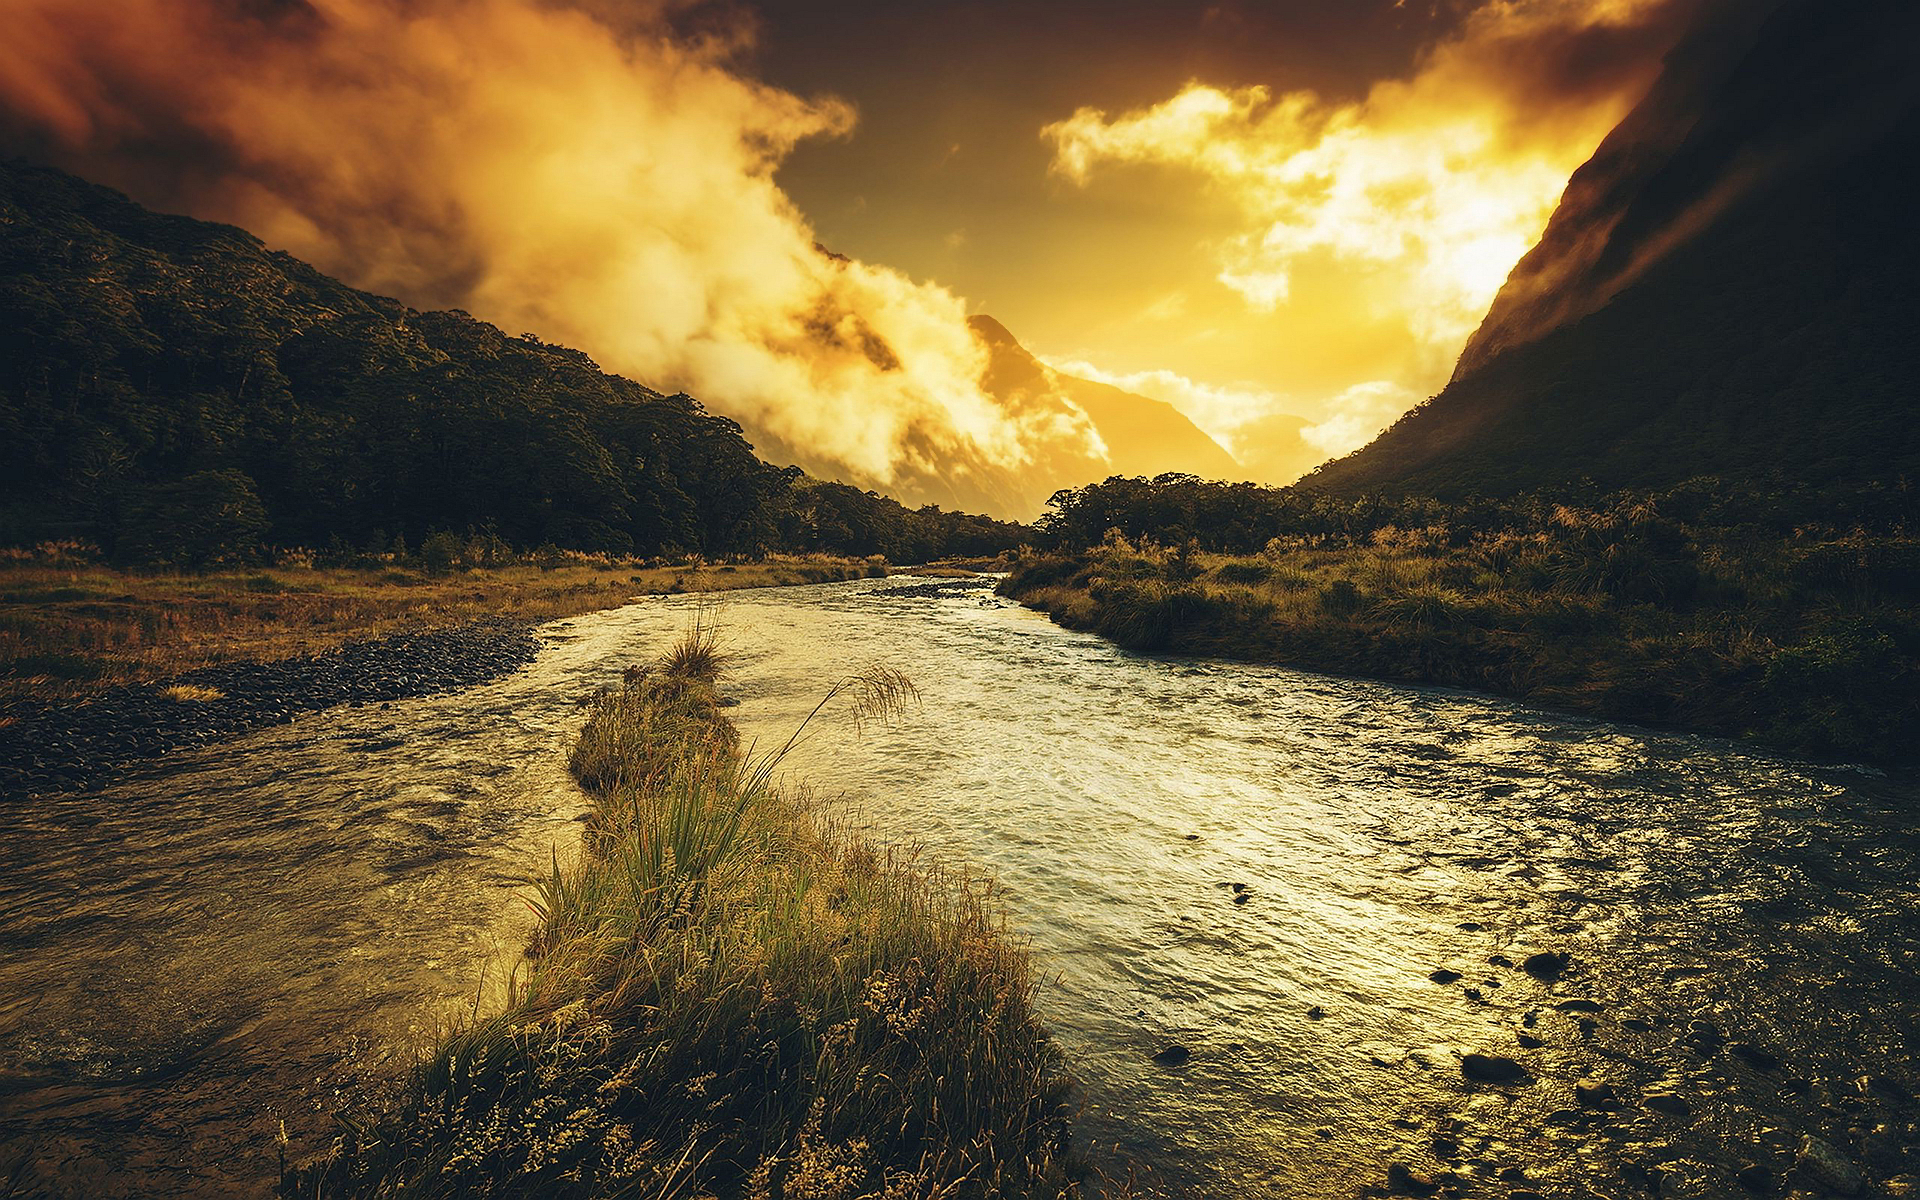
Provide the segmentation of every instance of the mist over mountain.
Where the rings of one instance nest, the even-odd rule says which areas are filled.
[[[1332,490],[1499,494],[1590,480],[1605,487],[1659,485],[1703,474],[1827,484],[1891,483],[1920,469],[1920,433],[1912,419],[1920,361],[1920,225],[1914,218],[1920,154],[1920,7],[1897,0],[1787,0],[1783,3],[1713,5],[1670,55],[1654,88],[1577,173],[1537,247],[1515,268],[1443,391],[1359,452],[1320,468],[1307,483]]]
[[[196,563],[265,542],[309,548],[484,527],[511,543],[636,553],[747,553],[776,548],[886,554],[899,560],[1015,545],[1020,528],[936,509],[908,510],[892,500],[761,461],[736,425],[685,394],[665,394],[600,369],[584,352],[512,335],[460,311],[423,311],[345,285],[235,227],[152,213],[118,193],[51,169],[0,160],[0,544],[72,537],[95,542],[122,560]]]
[[[1053,482],[1053,488],[1079,486],[1116,474],[1130,476],[1183,472],[1210,478],[1233,478],[1242,473],[1240,466],[1228,452],[1169,403],[1132,393],[1111,385],[1068,375],[1039,362],[1003,325],[988,315],[969,316],[968,325],[990,351],[988,366],[982,382],[986,391],[1011,411],[1038,410],[1065,414],[1077,411],[1090,419],[1106,449],[1105,457],[1084,453],[1076,446],[1063,446],[1039,467]]]

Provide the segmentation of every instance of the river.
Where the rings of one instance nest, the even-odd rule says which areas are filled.
[[[1809,1134],[1879,1181],[1915,1170],[1920,995],[1920,842],[1910,830],[1915,788],[1869,771],[1809,766],[1708,739],[1620,728],[1483,697],[1238,664],[1140,657],[1050,623],[975,585],[895,579],[725,594],[719,605],[735,721],[763,747],[782,743],[837,677],[871,664],[908,673],[921,701],[885,727],[823,717],[785,764],[873,836],[991,872],[1047,978],[1042,1007],[1080,1084],[1079,1130],[1097,1165],[1181,1196],[1349,1197],[1402,1164],[1401,1185],[1497,1196],[1733,1195],[1742,1168],[1782,1178]],[[260,1194],[271,1185],[282,1121],[295,1157],[324,1145],[329,1112],[359,1087],[389,1078],[485,985],[497,988],[528,925],[525,882],[572,845],[585,801],[563,769],[584,696],[662,649],[709,600],[671,596],[547,625],[539,660],[513,677],[452,696],[325,712],[155,766],[98,793],[38,799],[0,831],[0,1182],[17,1160],[20,1195]],[[1465,1053],[1515,1059],[1528,1081],[1503,1087],[1463,1079]],[[1568,956],[1557,978],[1519,969],[1539,952]]]

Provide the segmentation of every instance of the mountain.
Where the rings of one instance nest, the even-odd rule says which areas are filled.
[[[1896,481],[1920,473],[1920,423],[1915,422],[1920,356],[1920,228],[1913,203],[1920,186],[1920,10],[1908,0],[1777,0],[1712,5],[1667,59],[1657,84],[1575,175],[1538,245],[1518,264],[1462,355],[1449,386],[1366,447],[1309,475],[1306,484],[1345,494],[1367,490],[1494,495],[1589,480],[1606,487],[1657,486],[1700,475],[1844,485]]]
[[[1076,408],[1090,419],[1106,446],[1106,457],[1063,453],[1040,468],[1057,487],[1078,487],[1116,474],[1130,476],[1183,472],[1216,479],[1235,478],[1243,473],[1239,464],[1221,446],[1168,403],[1133,394],[1113,386],[1062,374],[1036,359],[1001,323],[987,315],[968,317],[968,325],[989,350],[989,363],[982,387],[1008,409],[1016,413],[1066,415]]]
[[[648,554],[695,550],[713,554],[801,547],[918,557],[947,550],[986,552],[1018,542],[1020,528],[936,510],[910,511],[890,500],[761,462],[734,422],[712,415],[688,395],[666,395],[601,370],[584,353],[503,332],[460,311],[424,312],[346,286],[236,228],[150,212],[120,194],[54,170],[0,161],[0,545],[58,538],[90,539],[121,559],[190,562],[244,555],[261,543],[314,547],[489,526],[507,542]]]

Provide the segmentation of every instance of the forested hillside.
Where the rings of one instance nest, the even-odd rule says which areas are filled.
[[[737,426],[684,395],[665,395],[601,370],[584,353],[503,332],[460,311],[422,312],[345,286],[235,228],[149,212],[117,193],[47,168],[0,162],[0,544],[63,538],[93,541],[119,560],[197,564],[247,556],[258,545],[324,547],[487,527],[508,543],[642,554],[817,549],[915,559],[941,553],[990,553],[1017,543],[1021,527],[896,502],[759,461]]]

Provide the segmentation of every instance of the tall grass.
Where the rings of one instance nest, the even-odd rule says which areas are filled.
[[[1631,512],[1619,517],[1561,510],[1550,530],[1492,532],[1455,546],[1432,530],[1382,530],[1364,543],[1292,544],[1274,538],[1258,556],[1184,555],[1114,536],[1080,554],[1030,558],[1017,565],[1001,590],[1071,626],[1093,630],[1129,648],[1280,661],[1356,674],[1473,687],[1614,718],[1753,738],[1796,751],[1905,763],[1920,729],[1920,539],[1903,536],[1778,537],[1761,530],[1692,529]]]
[[[792,743],[763,755],[743,754],[706,677],[711,629],[699,628],[659,664],[597,700],[571,761],[597,805],[581,862],[553,870],[538,890],[539,927],[506,1010],[449,1038],[384,1117],[348,1124],[332,1157],[285,1178],[286,1196],[738,1197],[753,1200],[1071,1196],[1058,1055],[1036,1019],[1028,958],[1007,936],[987,885],[834,831],[805,800],[776,786],[776,768]],[[900,677],[868,673],[829,691],[872,716],[911,698]]]

